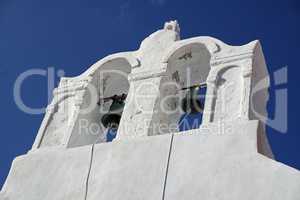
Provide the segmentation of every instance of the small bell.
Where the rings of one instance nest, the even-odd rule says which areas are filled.
[[[199,98],[198,91],[199,93],[199,88],[197,87],[190,87],[188,91],[185,98],[182,101],[181,106],[184,112],[187,113],[196,113],[203,112],[204,106],[200,99]]]
[[[102,116],[101,121],[105,128],[116,129],[118,129],[118,127],[121,117],[125,105],[124,101],[126,97],[125,95],[119,96],[116,95],[110,98],[113,100],[113,101],[110,107],[109,112]]]

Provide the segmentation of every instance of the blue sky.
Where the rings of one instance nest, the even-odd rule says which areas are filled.
[[[13,158],[27,152],[31,147],[42,119],[43,115],[29,115],[18,109],[13,100],[13,85],[18,75],[26,70],[33,68],[47,69],[54,66],[56,70],[62,69],[66,72],[66,76],[74,76],[80,74],[99,59],[111,53],[137,49],[141,40],[156,30],[162,27],[164,22],[176,18],[180,24],[182,32],[182,38],[204,35],[214,36],[231,45],[242,45],[258,38],[262,44],[270,73],[288,65],[288,83],[279,87],[288,89],[289,104],[288,121],[288,133],[282,134],[271,128],[268,128],[268,136],[277,160],[300,170],[300,158],[299,153],[300,136],[297,129],[299,115],[298,90],[298,78],[299,66],[298,62],[300,41],[300,4],[298,0],[260,0],[242,1],[235,0],[221,1],[211,0],[207,1],[197,0],[186,1],[164,0],[129,0],[125,1],[117,0],[113,1],[79,0],[53,0],[49,1],[43,0],[0,0],[0,70],[1,112],[0,167],[0,186],[2,185],[8,173]],[[32,77],[26,81],[22,88],[23,98],[26,104],[35,107],[41,107],[47,105],[47,87],[45,77]],[[278,87],[273,85],[271,88],[269,108],[270,113],[274,112],[274,94]]]

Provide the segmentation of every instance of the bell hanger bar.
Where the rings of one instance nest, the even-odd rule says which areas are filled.
[[[98,105],[102,105],[101,104],[102,101],[106,102],[111,100],[116,101],[124,101],[126,99],[127,95],[127,94],[124,93],[120,95],[115,95],[107,97],[101,98],[100,97],[97,103]]]
[[[181,90],[188,90],[198,88],[203,88],[207,87],[207,85],[204,81],[204,83],[197,84],[187,87],[181,88]]]
[[[127,95],[127,94],[124,93],[120,95],[115,95],[107,97],[101,98],[100,97],[97,103],[98,105],[102,105],[101,104],[102,101],[106,102],[111,100],[120,101],[124,101],[126,99]],[[184,87],[179,90],[189,90],[197,88],[203,88],[207,87],[207,85],[204,81],[204,83],[201,83],[193,85],[188,87]]]

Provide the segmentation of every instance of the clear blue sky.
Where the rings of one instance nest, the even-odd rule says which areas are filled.
[[[289,70],[288,84],[281,87],[288,87],[289,95],[289,121],[287,134],[281,134],[268,127],[268,136],[277,160],[294,167],[300,169],[300,134],[297,129],[299,114],[299,104],[297,92],[299,88],[297,73],[299,69],[300,4],[298,0],[253,0],[249,1],[243,0],[220,1],[210,0],[184,0],[123,0],[108,1],[92,0],[25,0],[0,0],[0,54],[1,128],[0,151],[0,186],[2,185],[8,173],[13,158],[27,152],[31,147],[42,119],[43,115],[29,115],[24,113],[17,108],[13,99],[13,84],[19,74],[28,69],[53,67],[65,70],[67,76],[73,76],[78,75],[99,59],[111,53],[137,49],[141,40],[154,31],[162,27],[164,22],[171,19],[177,19],[180,23],[183,38],[202,35],[208,35],[218,38],[231,45],[242,45],[258,38],[262,43],[269,70],[271,72],[287,65]],[[39,77],[31,77],[23,86],[23,97],[29,106],[40,107],[47,104],[46,79]],[[277,87],[272,87],[269,108],[270,113],[274,112],[274,91]]]

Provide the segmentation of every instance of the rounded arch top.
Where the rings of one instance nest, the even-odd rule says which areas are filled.
[[[126,60],[131,67],[134,68],[138,66],[139,66],[139,62],[137,58],[133,56],[133,53],[131,52],[122,52],[120,53],[112,54],[108,56],[104,57],[104,58],[97,62],[93,65],[81,75],[91,75],[106,64],[115,60],[121,59]]]
[[[198,37],[183,40],[175,42],[166,52],[163,57],[162,63],[167,63],[170,58],[177,52],[181,50],[183,50],[190,47],[194,45],[200,45],[204,46],[211,56],[217,53],[221,52],[221,51],[223,47],[226,48],[230,46],[226,44],[217,39],[211,37],[202,36]]]
[[[65,77],[68,79],[80,79],[85,78],[91,76],[93,76],[96,71],[101,70],[105,65],[118,60],[126,61],[127,64],[132,68],[138,67],[140,64],[139,60],[132,54],[135,52],[119,52],[121,53],[117,53],[109,55],[103,58],[94,64],[90,67],[84,72],[78,76],[74,77]],[[131,72],[131,69],[130,70]]]

